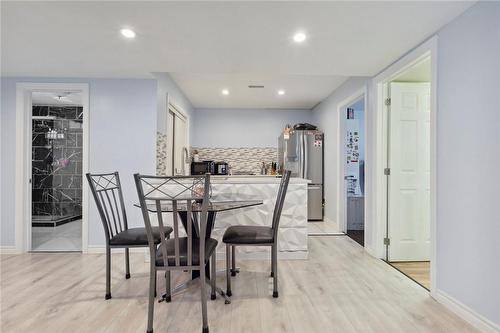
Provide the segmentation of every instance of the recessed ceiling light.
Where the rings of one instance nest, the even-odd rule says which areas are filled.
[[[307,36],[306,37],[305,33],[301,32],[297,32],[293,37],[293,39],[296,43],[300,43],[304,42]]]
[[[135,38],[136,34],[133,30],[125,28],[123,29],[121,29],[120,32],[123,36],[130,39]]]
[[[278,95],[285,95],[285,90],[278,90]]]
[[[229,95],[229,90],[227,89],[223,89],[222,92],[223,95]]]

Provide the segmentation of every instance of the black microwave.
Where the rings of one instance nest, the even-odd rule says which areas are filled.
[[[211,175],[215,174],[215,165],[214,161],[202,161],[200,162],[192,162],[191,165],[191,175],[202,175],[208,173],[213,174]]]

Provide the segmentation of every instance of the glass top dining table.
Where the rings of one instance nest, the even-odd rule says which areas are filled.
[[[213,213],[238,209],[261,205],[262,205],[264,201],[254,196],[242,194],[221,194],[214,194],[209,200],[208,211]],[[167,202],[161,204],[161,212],[173,212],[172,204]],[[149,212],[157,212],[156,203],[151,203],[146,205]],[[201,203],[194,203],[192,206],[192,212],[201,212]],[[185,203],[176,205],[179,212],[187,212],[187,207]],[[136,203],[135,206],[140,208],[140,204]]]
[[[214,226],[217,212],[220,212],[246,208],[261,205],[263,204],[263,200],[251,195],[218,193],[210,197],[210,201],[208,207],[208,211],[206,233],[205,237],[210,239]],[[181,219],[181,222],[186,230],[188,221],[186,204],[179,203],[177,206],[177,210]],[[173,204],[165,203],[161,205],[161,212],[173,212],[172,205]],[[156,203],[147,204],[148,212],[157,213]],[[201,212],[201,203],[195,203],[192,207],[192,212]],[[193,270],[192,273],[192,278],[194,279],[200,276],[199,271]],[[210,273],[207,265],[206,272],[206,276],[209,277]],[[133,205],[140,208],[140,204],[137,203]],[[197,228],[193,228],[196,234]],[[199,237],[199,235],[195,235],[195,237]],[[192,220],[191,223],[195,223]]]

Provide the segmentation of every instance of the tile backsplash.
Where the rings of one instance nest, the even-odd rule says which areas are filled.
[[[261,164],[263,162],[268,163],[277,161],[277,147],[252,147],[232,148],[212,147],[208,148],[204,147],[191,147],[191,157],[194,149],[198,151],[200,161],[206,160],[221,161],[227,162],[232,169],[233,174],[244,174],[251,173],[260,174]]]
[[[231,166],[233,174],[260,174],[261,164],[264,160],[266,164],[277,161],[277,148],[275,147],[224,147],[191,147],[190,156],[193,154],[193,150],[197,150],[199,154],[199,160],[225,161]],[[166,175],[167,149],[167,135],[157,131],[156,150],[156,156],[157,160],[156,167],[157,175]]]
[[[157,132],[156,149],[156,171],[157,175],[163,175],[161,176],[167,175],[166,171],[167,167],[167,134],[164,134],[160,132]]]

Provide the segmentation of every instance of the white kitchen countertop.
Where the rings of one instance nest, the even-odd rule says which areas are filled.
[[[235,175],[231,176],[212,176],[213,193],[221,193],[238,196],[240,194],[262,200],[263,204],[248,208],[221,212],[217,213],[217,217],[212,234],[213,239],[221,240],[225,231],[229,226],[240,225],[268,226],[272,224],[277,193],[281,182],[281,177],[261,175]],[[278,248],[280,258],[293,259],[306,259],[308,255],[307,220],[307,200],[309,180],[300,178],[291,178],[285,199],[280,220]],[[243,257],[251,259],[268,259],[270,255],[268,247],[248,247],[242,246],[236,248],[238,258]],[[221,241],[218,250],[220,256],[224,258],[225,245]]]
[[[278,185],[281,181],[281,177],[277,177],[272,175],[243,175],[219,176],[215,175],[211,177],[211,183],[215,184],[220,183],[249,184],[272,184],[277,183]],[[290,184],[307,184],[312,181],[306,179],[293,177],[290,180]]]

